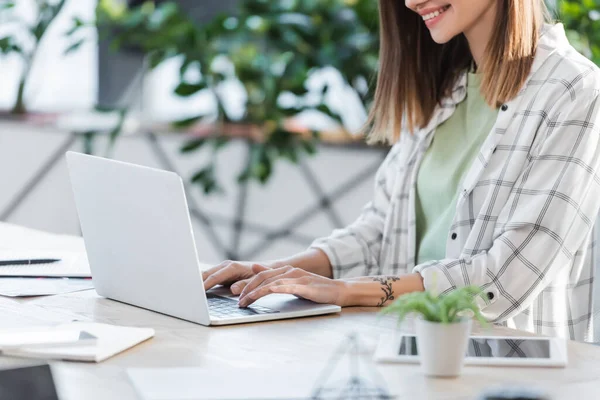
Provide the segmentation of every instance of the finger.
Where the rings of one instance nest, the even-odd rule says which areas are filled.
[[[247,279],[241,280],[232,285],[231,288],[230,288],[233,294],[237,295],[241,294],[241,293],[244,288],[252,279],[253,278],[249,278]],[[263,271],[269,270],[269,268],[261,264],[254,264],[252,267],[252,271],[256,274],[257,274]]]
[[[254,290],[265,280],[276,276],[281,275],[292,269],[291,265],[286,267],[277,269],[270,269],[264,270],[256,275],[245,287],[240,294],[240,297],[244,297],[249,293]],[[254,271],[254,265],[253,268]]]
[[[254,274],[258,274],[261,272],[266,271],[271,269],[261,264],[253,264],[252,267],[252,272],[253,270]]]
[[[273,290],[276,287],[283,285],[289,285],[298,283],[298,279],[280,279],[268,285],[262,286],[250,292],[246,296],[240,297],[239,304],[240,307],[246,307],[248,306],[257,300],[269,294],[274,293]]]
[[[223,267],[219,270],[213,274],[208,277],[204,282],[205,290],[208,290],[219,284],[225,284],[232,281],[236,277],[237,273],[233,265],[228,265],[227,267]]]
[[[203,279],[204,280],[208,279],[209,276],[215,273],[221,269],[230,265],[234,263],[230,260],[225,260],[219,264],[210,268],[206,270],[202,271],[202,275]]]
[[[256,290],[262,286],[265,286],[270,284],[278,280],[290,279],[295,278],[299,278],[295,272],[296,270],[292,268],[283,273],[264,280],[264,281],[254,288],[253,290]]]
[[[230,287],[232,293],[236,295],[239,295],[247,284],[253,279],[251,278],[247,278],[249,279],[241,280],[232,285],[231,288]]]

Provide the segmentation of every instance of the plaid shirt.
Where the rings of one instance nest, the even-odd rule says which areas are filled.
[[[483,287],[488,300],[479,304],[487,320],[532,332],[590,341],[592,332],[593,256],[593,229],[600,207],[600,101],[600,70],[568,44],[562,25],[546,26],[541,37],[530,76],[518,96],[500,108],[497,121],[459,187],[460,192],[455,215],[446,243],[446,258],[415,266],[415,187],[419,165],[432,140],[436,127],[451,117],[456,107],[466,97],[466,74],[457,82],[451,97],[442,102],[428,126],[413,134],[403,133],[399,142],[394,145],[377,173],[374,198],[364,209],[358,220],[351,225],[313,243],[312,247],[323,250],[331,261],[335,278],[381,275],[399,275],[416,271],[422,275],[426,289],[443,294],[462,286],[474,284]]]

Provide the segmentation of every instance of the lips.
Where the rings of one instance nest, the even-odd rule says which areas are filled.
[[[425,11],[420,13],[420,14],[423,20],[424,21],[428,21],[432,19],[437,17],[447,11],[450,7],[450,5],[447,5],[434,10],[423,10]]]

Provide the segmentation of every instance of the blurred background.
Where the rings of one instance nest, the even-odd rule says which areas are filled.
[[[0,220],[59,233],[80,234],[63,155],[70,149],[175,171],[185,179],[200,257],[205,263],[227,259],[272,259],[302,250],[313,240],[353,221],[372,194],[373,177],[388,148],[365,146],[358,130],[364,121],[373,92],[378,50],[377,2],[373,0],[193,0],[164,1],[82,0],[0,0]],[[548,3],[555,16],[566,25],[570,41],[585,55],[600,64],[600,0],[557,0]]]

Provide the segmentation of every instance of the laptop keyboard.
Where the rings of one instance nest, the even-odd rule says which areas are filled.
[[[259,306],[251,306],[247,308],[240,308],[237,301],[233,299],[206,293],[210,315],[219,318],[234,317],[247,316],[261,314],[267,314],[278,313],[279,311]]]

